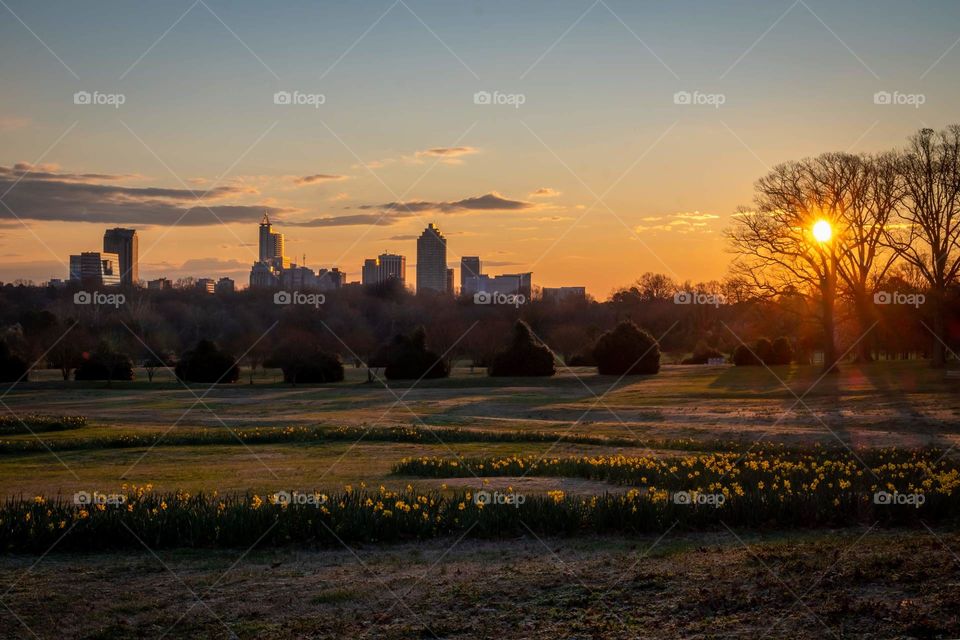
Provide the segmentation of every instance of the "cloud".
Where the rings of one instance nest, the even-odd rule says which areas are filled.
[[[396,235],[388,237],[387,240],[392,241],[405,241],[416,240],[419,236],[415,234],[409,234],[407,235]]]
[[[341,192],[327,199],[332,202],[342,201],[352,199],[348,192]]]
[[[178,265],[169,262],[147,263],[141,265],[143,279],[151,279],[159,277],[167,277],[173,279],[190,276],[198,278],[228,276],[244,281],[250,270],[251,263],[235,259],[222,259],[214,257],[204,257],[190,259]]]
[[[316,218],[304,221],[285,221],[284,225],[296,227],[325,227],[348,226],[391,226],[412,215],[405,212],[394,212],[363,214],[354,214],[342,216],[332,216]]]
[[[635,232],[671,232],[685,234],[697,232],[704,233],[713,233],[708,227],[708,220],[719,219],[717,215],[695,211],[675,213],[668,216],[649,216],[641,218],[641,222],[655,222],[664,221],[659,224],[653,225],[639,225],[633,228]]]
[[[458,164],[462,163],[461,157],[478,153],[479,149],[468,146],[457,146],[455,147],[437,147],[419,151],[415,153],[412,159],[405,157],[406,161],[420,162],[423,157],[430,157],[439,159],[446,164]]]
[[[341,181],[348,179],[348,177],[343,175],[329,174],[315,174],[294,178],[294,183],[300,186],[304,186],[326,182]]]
[[[32,120],[26,117],[6,116],[0,116],[0,132],[7,132],[25,128],[31,124]]]
[[[360,209],[378,209],[387,211],[418,212],[435,212],[452,213],[474,211],[506,211],[523,210],[535,207],[533,203],[505,198],[496,192],[493,192],[479,196],[471,197],[456,201],[442,201],[438,202],[426,201],[390,202],[378,205],[360,205]]]
[[[278,217],[292,210],[258,205],[237,204],[222,201],[251,195],[251,189],[240,185],[224,185],[205,191],[159,187],[130,187],[110,183],[140,176],[91,173],[63,173],[54,165],[33,166],[22,163],[9,167],[0,166],[0,193],[10,191],[3,200],[16,215],[4,208],[0,209],[0,219],[24,219],[46,221],[105,223],[109,224],[202,226],[226,223],[259,221],[265,211]],[[202,197],[203,203],[196,202]]]
[[[549,187],[543,187],[538,189],[537,189],[529,194],[529,197],[534,198],[550,198],[559,196],[562,193]]]

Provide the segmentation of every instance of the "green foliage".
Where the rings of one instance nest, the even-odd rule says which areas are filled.
[[[648,333],[629,321],[623,321],[612,330],[605,333],[598,339],[593,351],[593,355],[597,363],[599,373],[605,375],[633,375],[654,374],[659,371],[660,361],[660,349],[655,339]]]
[[[511,344],[504,350],[497,353],[488,371],[490,376],[551,376],[555,374],[554,357],[550,350],[535,337],[525,322],[518,320],[515,325]]]

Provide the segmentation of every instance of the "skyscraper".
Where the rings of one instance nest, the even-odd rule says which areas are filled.
[[[465,256],[461,258],[460,273],[460,279],[461,295],[471,295],[477,291],[477,280],[481,274],[481,259],[477,256]]]
[[[378,258],[379,276],[381,283],[391,279],[396,279],[405,285],[406,273],[406,260],[405,256],[396,254],[382,253]]]
[[[138,249],[138,237],[135,229],[114,228],[106,230],[103,240],[103,252],[110,254],[116,254],[119,258],[119,272],[121,284],[128,286],[136,284],[139,280]]]
[[[85,286],[116,286],[121,284],[121,277],[119,263],[119,258],[116,253],[84,252],[78,255],[71,255],[69,265],[71,281],[78,282]]]
[[[379,271],[379,267],[376,259],[371,258],[364,261],[361,274],[361,281],[363,285],[374,285],[379,284],[380,280]]]
[[[259,261],[270,265],[278,269],[286,268],[290,264],[284,254],[284,234],[272,232],[272,227],[267,213],[265,213],[259,227]]]
[[[437,292],[445,292],[447,288],[446,239],[434,224],[430,223],[417,240],[417,293],[431,290]]]

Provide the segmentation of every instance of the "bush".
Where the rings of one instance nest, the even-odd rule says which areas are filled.
[[[724,354],[717,349],[703,344],[698,344],[695,348],[693,354],[689,357],[682,360],[680,364],[689,365],[697,364],[698,365],[707,364],[710,359],[715,358],[725,358]]]
[[[793,348],[788,338],[781,336],[776,339],[773,343],[772,348],[771,358],[768,364],[773,365],[787,365],[791,363],[793,359]]]
[[[304,349],[294,345],[287,345],[277,350],[272,356],[265,361],[264,366],[279,368],[283,371],[284,382],[295,384],[300,383],[319,383],[338,382],[344,380],[344,368],[338,354],[325,353],[318,348]]]
[[[519,319],[514,326],[512,342],[508,347],[494,356],[493,361],[488,370],[489,376],[551,376],[555,374],[554,357],[550,350],[533,335],[528,325]]]
[[[770,340],[766,338],[760,338],[754,343],[753,350],[760,362],[769,365],[771,361],[773,350],[772,344]]]
[[[733,364],[736,366],[759,366],[761,363],[756,357],[751,349],[744,344],[740,344],[735,349],[732,356]]]
[[[654,374],[659,371],[660,361],[660,349],[655,339],[648,333],[629,321],[623,321],[612,330],[605,333],[598,339],[593,351],[599,373],[605,375],[631,375]]]
[[[449,376],[449,367],[438,355],[426,348],[426,336],[424,328],[420,327],[409,336],[398,335],[387,345],[383,346],[371,360],[371,366],[380,367],[385,367],[385,377],[390,380],[443,378]]]
[[[132,361],[128,356],[113,351],[105,345],[100,345],[96,352],[84,355],[79,365],[74,372],[74,378],[79,381],[84,380],[90,381],[101,380],[109,381],[114,380],[134,380],[134,375]]]
[[[790,364],[793,358],[793,349],[787,337],[779,337],[772,344],[767,338],[761,338],[755,342],[752,348],[742,344],[737,347],[733,355],[733,361],[736,366],[758,366],[762,364],[769,366]]]
[[[593,356],[592,350],[588,350],[574,355],[570,359],[567,365],[571,367],[577,366],[578,367],[593,367],[597,366],[596,360]]]
[[[239,369],[233,357],[219,350],[214,342],[207,340],[200,340],[194,348],[183,353],[175,368],[175,374],[180,381],[216,384],[221,382],[228,383],[236,382],[239,377]]]
[[[0,382],[15,382],[27,379],[29,366],[27,362],[22,359],[11,352],[5,341],[0,341]]]

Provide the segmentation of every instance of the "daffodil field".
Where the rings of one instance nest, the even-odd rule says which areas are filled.
[[[399,541],[465,534],[480,537],[516,536],[528,531],[552,535],[657,532],[676,525],[690,530],[721,527],[792,528],[844,526],[857,523],[914,524],[951,520],[960,512],[960,469],[939,450],[870,450],[856,451],[812,449],[808,452],[759,448],[746,453],[710,453],[667,458],[610,456],[579,457],[423,458],[401,460],[394,468],[395,475],[438,478],[476,477],[476,489],[415,489],[413,478],[402,491],[348,485],[333,492],[278,492],[273,495],[158,493],[150,486],[121,486],[118,493],[51,497],[38,496],[9,499],[0,507],[0,549],[7,552],[41,552],[55,543],[63,550],[192,547],[200,548],[299,545],[329,546],[347,542]],[[601,480],[611,484],[611,491],[596,496],[568,495],[558,489],[535,495],[519,495],[508,487],[496,501],[485,488],[484,476],[542,476]]]

